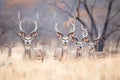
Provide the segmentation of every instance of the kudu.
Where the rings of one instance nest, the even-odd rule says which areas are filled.
[[[82,37],[80,42],[77,37],[72,37],[72,42],[76,44],[77,47],[76,52],[76,58],[80,57],[81,59],[82,57],[82,50],[86,42],[87,43],[89,41],[88,37],[88,33],[86,28],[83,28],[83,25],[81,25]]]
[[[71,29],[67,35],[62,34],[58,29],[58,24],[60,23],[55,21],[55,31],[57,32],[57,36],[62,42],[62,52],[61,50],[61,49],[57,49],[54,54],[54,58],[56,58],[57,57],[58,59],[58,51],[60,51],[61,52],[60,55],[59,59],[60,61],[64,59],[68,59],[67,60],[69,59],[69,55],[68,50],[69,42],[74,35],[75,27],[75,22],[73,23],[72,24],[70,19],[69,17],[70,22],[69,20],[68,23],[68,27],[69,27],[73,27],[69,29]],[[71,26],[70,25],[71,23]]]
[[[93,39],[95,40],[89,41],[87,43],[89,47],[90,45],[89,53],[89,57],[94,59],[95,55],[94,52],[95,54],[95,45],[99,42],[101,34],[100,33],[100,27],[98,30],[98,34],[97,38]]]
[[[23,30],[22,25],[23,21],[24,23],[24,18],[22,21],[20,17],[20,12],[18,12],[19,28],[20,30],[19,35],[22,40],[24,44],[25,49],[25,53],[23,57],[24,57],[24,58],[28,56],[28,58],[31,58],[31,44],[34,38],[35,39],[37,37],[37,33],[38,23],[38,13],[36,13],[37,18],[35,18],[37,19],[32,22],[35,24],[35,27],[33,31],[29,34],[27,34],[27,32]]]

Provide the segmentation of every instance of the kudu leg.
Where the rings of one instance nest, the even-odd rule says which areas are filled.
[[[32,57],[31,52],[32,51],[28,50],[28,58],[31,59]]]
[[[59,60],[60,62],[63,58],[64,54],[63,53],[63,49]]]
[[[81,49],[77,49],[76,54],[76,58],[80,58],[78,57],[82,58],[82,53]]]
[[[25,50],[23,56],[23,60],[27,58],[28,56],[28,50]]]
[[[95,56],[94,51],[95,50],[91,49],[89,51],[89,58],[94,60]]]

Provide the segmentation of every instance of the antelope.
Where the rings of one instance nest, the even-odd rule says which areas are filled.
[[[80,41],[78,41],[78,38],[74,37],[72,37],[72,42],[73,42],[77,45],[76,54],[76,58],[80,57],[81,59],[82,57],[82,49],[84,45],[84,42]]]
[[[83,25],[81,25],[82,29],[81,27],[82,33],[82,37],[81,41],[77,40],[79,39],[75,37],[72,37],[72,42],[76,44],[77,45],[76,54],[76,58],[81,57],[82,59],[82,50],[86,42],[87,43],[89,41],[88,37],[88,33],[86,28],[83,28]]]
[[[24,44],[25,50],[25,54],[24,52],[23,58],[27,57],[28,55],[28,58],[31,58],[31,44],[33,40],[37,37],[37,33],[38,23],[38,13],[36,13],[37,18],[35,19],[37,20],[33,20],[33,22],[35,25],[35,27],[33,31],[28,35],[27,32],[24,31],[22,27],[22,23],[24,22],[24,18],[22,21],[20,17],[20,12],[18,12],[19,28],[20,30],[19,35]]]
[[[69,55],[68,50],[69,42],[74,35],[75,29],[75,22],[73,23],[71,23],[72,27],[72,31],[71,29],[67,35],[62,34],[58,29],[58,24],[60,23],[55,21],[55,30],[57,33],[57,38],[61,40],[62,42],[62,52],[61,49],[57,49],[54,54],[54,58],[58,58],[58,55],[60,55],[59,60],[60,61],[67,58],[68,59],[69,59]],[[68,27],[70,27],[70,21],[68,23]],[[58,54],[58,52],[59,51],[62,53]],[[69,19],[70,19],[70,18],[69,17]]]
[[[101,34],[100,36],[100,28],[98,31],[98,37],[96,38],[92,41],[87,42],[88,46],[90,46],[89,52],[89,56],[94,59],[95,55],[94,53],[95,49],[96,48],[94,48],[97,43],[99,42]]]

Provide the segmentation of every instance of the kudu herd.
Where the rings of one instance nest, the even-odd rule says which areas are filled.
[[[84,25],[81,25],[82,36],[81,40],[78,40],[77,36],[76,38],[74,34],[76,28],[75,25],[76,25],[75,16],[73,17],[75,18],[69,18],[68,22],[67,23],[68,28],[70,29],[67,35],[62,34],[62,32],[58,30],[58,25],[62,23],[58,21],[58,23],[56,19],[56,14],[54,14],[55,27],[54,25],[55,30],[57,33],[57,38],[61,40],[62,43],[62,47],[60,48],[55,50],[54,53],[54,59],[58,59],[59,61],[64,60],[69,60],[70,56],[69,58],[70,52],[68,51],[69,43],[70,41],[76,45],[77,47],[75,51],[77,52],[75,54],[77,59],[78,57],[82,58],[83,53],[82,50],[84,47],[86,45],[90,47],[89,50],[89,57],[94,58],[95,54],[94,53],[95,49],[94,51],[95,46],[99,41],[101,35],[100,34],[100,29],[98,29],[98,37],[92,41],[90,41],[87,29],[82,26]],[[33,31],[31,33],[27,33],[24,29],[23,31],[22,24],[23,22],[24,24],[25,19],[21,19],[21,14],[22,13],[18,12],[19,29],[20,30],[19,34],[19,38],[20,37],[22,41],[24,46],[25,52],[23,56],[23,58],[28,58],[32,59],[34,58],[41,59],[43,62],[46,52],[45,54],[45,50],[43,48],[41,49],[37,48],[33,48],[32,45],[33,41],[37,36],[38,24],[38,20],[39,16],[38,15],[38,11],[36,14],[36,19],[31,21],[33,22],[35,26]]]

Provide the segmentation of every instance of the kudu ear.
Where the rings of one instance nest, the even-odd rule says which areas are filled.
[[[94,38],[93,43],[97,44],[98,43],[100,39],[95,39]]]
[[[82,37],[82,42],[89,42],[89,38],[88,37],[84,37],[83,39]]]
[[[25,37],[27,35],[23,32],[19,32],[19,36],[21,37]]]
[[[31,37],[37,37],[37,32],[33,32],[32,34],[31,32]]]
[[[72,43],[73,43],[76,42],[74,43],[78,42],[78,39],[76,37],[72,37],[71,41],[72,39]]]
[[[74,32],[70,33],[69,32],[68,37],[74,37]]]
[[[60,38],[64,36],[62,33],[58,32],[57,33],[57,37]]]

